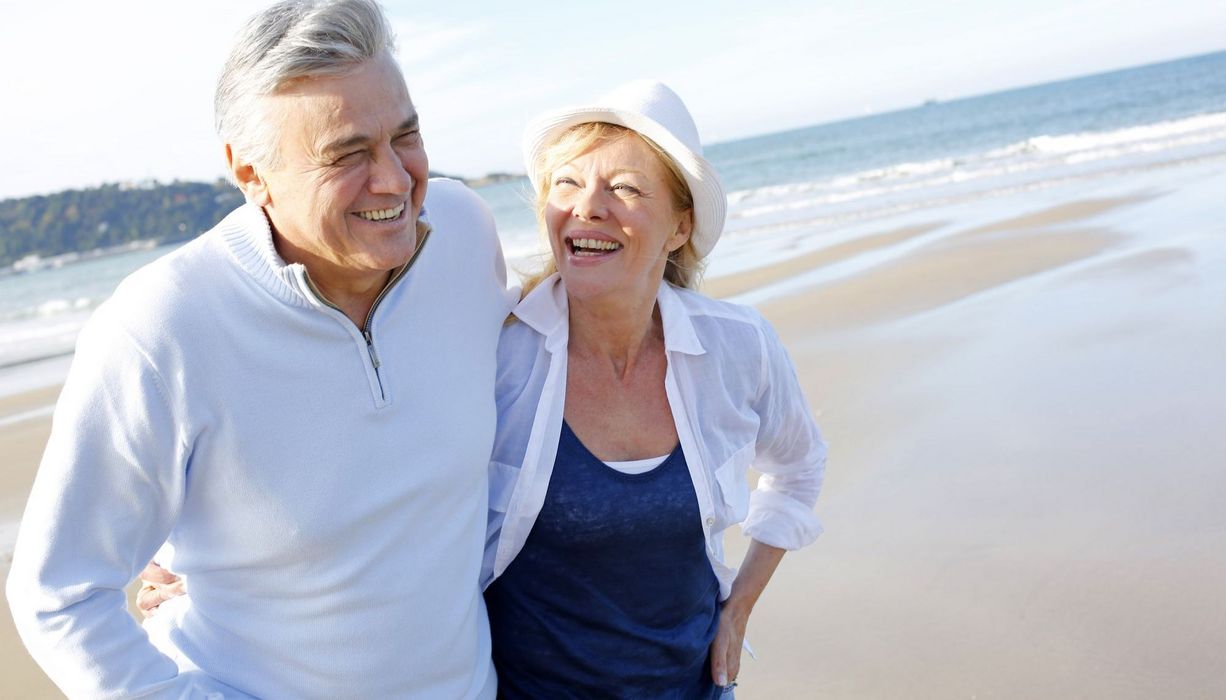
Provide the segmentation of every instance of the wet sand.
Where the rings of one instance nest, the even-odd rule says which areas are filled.
[[[1226,438],[1219,426],[1226,410],[1226,225],[1202,196],[1212,184],[1189,177],[1189,191],[1141,189],[1129,196],[1045,206],[964,229],[954,220],[931,244],[851,277],[834,280],[759,303],[786,341],[831,446],[828,480],[819,508],[828,532],[809,550],[789,555],[751,621],[750,635],[761,660],[745,663],[742,698],[1154,698],[1221,698],[1226,678],[1219,656],[1226,643],[1226,510]],[[1146,228],[1170,214],[1170,229]]]
[[[706,292],[732,297],[828,266],[876,255],[872,262],[843,275],[791,287],[755,302],[783,336],[832,451],[820,511],[827,531],[815,546],[788,555],[750,622],[749,637],[760,659],[743,662],[739,698],[1216,698],[1226,686],[1219,650],[1226,647],[1226,609],[1219,600],[1226,587],[1226,433],[1219,426],[1226,410],[1226,226],[1217,194],[1226,190],[1221,163],[1161,176],[1001,198],[988,215],[957,206],[864,225],[862,234],[765,267],[707,281]],[[17,517],[50,425],[42,417],[0,427],[0,517]],[[4,696],[55,697],[14,636],[7,615],[0,615]],[[54,389],[0,400],[0,418],[47,403]],[[741,552],[745,541],[733,533],[729,548]]]

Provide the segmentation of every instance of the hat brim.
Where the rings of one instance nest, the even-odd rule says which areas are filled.
[[[626,127],[650,139],[672,157],[681,170],[694,202],[694,226],[690,240],[700,260],[708,255],[720,237],[725,223],[727,200],[722,184],[716,171],[702,156],[693,152],[664,127],[653,120],[637,113],[607,108],[584,108],[580,107],[544,114],[531,121],[525,129],[523,151],[529,179],[539,194],[539,181],[536,165],[538,154],[569,128],[583,123],[604,122]]]

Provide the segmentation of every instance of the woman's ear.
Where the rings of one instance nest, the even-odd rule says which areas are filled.
[[[692,233],[693,223],[693,209],[687,209],[682,213],[674,233],[669,239],[667,246],[670,253],[680,248],[689,240]]]

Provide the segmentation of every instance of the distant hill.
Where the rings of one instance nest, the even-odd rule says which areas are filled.
[[[168,242],[187,240],[210,228],[243,201],[240,193],[224,180],[211,183],[187,182],[131,184],[110,184],[95,188],[0,201],[0,267],[31,256],[46,257],[123,245],[134,241],[153,240]]]
[[[123,184],[110,184],[99,187],[16,199],[0,200],[0,269],[9,268],[15,262],[124,246],[140,241],[171,243],[190,239],[211,228],[244,200],[241,194],[223,179],[212,183],[190,182]],[[495,174],[469,183],[473,187],[516,176]]]

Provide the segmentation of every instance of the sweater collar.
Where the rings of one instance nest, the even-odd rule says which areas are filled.
[[[242,269],[273,296],[290,305],[302,307],[323,307],[332,305],[317,293],[309,279],[305,266],[299,263],[286,263],[276,250],[270,222],[262,208],[249,202],[231,212],[217,227],[229,250]],[[418,221],[418,249],[407,267],[415,261],[431,231],[424,206]],[[389,287],[403,276],[403,268],[392,275]]]
[[[543,281],[519,302],[512,312],[518,319],[545,337],[547,350],[552,353],[564,348],[569,337],[568,304],[564,286],[559,273],[554,273]],[[660,310],[666,351],[695,355],[705,354],[705,349],[699,339],[679,291],[663,280],[657,293],[657,304]]]
[[[273,296],[290,305],[304,307],[316,306],[317,302],[306,283],[306,270],[301,264],[287,264],[276,251],[270,224],[262,208],[249,202],[231,212],[217,227],[231,254],[242,269]]]

